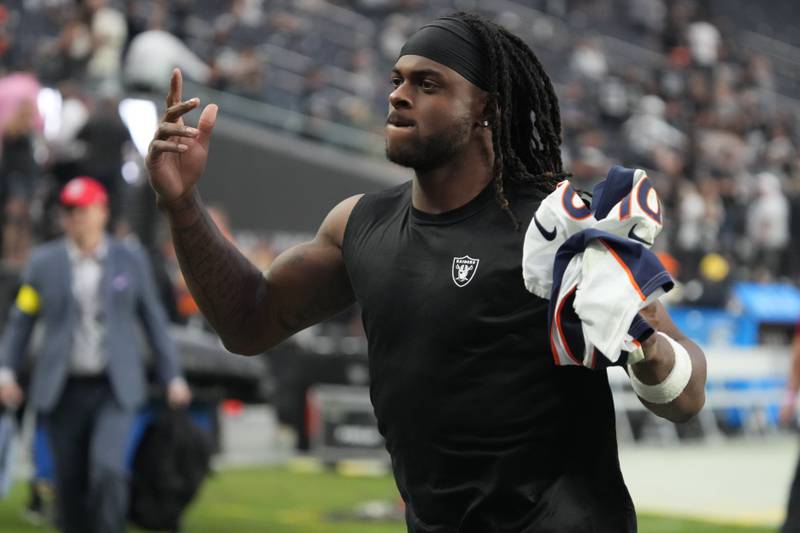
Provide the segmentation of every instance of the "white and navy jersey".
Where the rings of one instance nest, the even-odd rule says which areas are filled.
[[[637,243],[600,230],[588,229],[572,236],[558,249],[553,270],[553,284],[548,316],[551,339],[551,350],[557,363],[564,365],[574,364],[595,368],[630,362],[626,354],[654,333],[653,328],[637,312],[673,287],[674,282],[655,255]]]
[[[640,343],[654,332],[638,312],[672,288],[674,283],[658,259],[648,250],[663,226],[659,198],[644,171],[615,166],[609,172],[607,177],[594,188],[591,205],[581,199],[568,181],[561,182],[555,191],[545,198],[535,213],[526,233],[522,262],[525,284],[529,291],[550,300],[548,318],[552,355],[558,365],[581,365],[591,368],[636,361],[642,357]]]
[[[411,206],[411,182],[385,191],[365,195],[353,209],[344,236],[343,255],[357,301],[363,309],[363,321],[368,340],[372,400],[381,433],[385,438],[397,484],[405,503],[408,529],[411,533],[454,533],[458,531],[505,533],[629,533],[637,530],[634,508],[619,469],[612,398],[605,372],[555,365],[550,354],[547,320],[548,301],[525,290],[520,262],[525,231],[518,231],[496,200],[493,184],[461,208],[437,215],[422,213]],[[506,190],[513,212],[526,228],[540,202],[541,195],[518,189]]]

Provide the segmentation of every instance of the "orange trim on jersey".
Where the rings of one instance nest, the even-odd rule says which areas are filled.
[[[578,285],[575,285],[562,299],[557,308],[555,318],[555,322],[559,336],[566,353],[569,357],[576,365],[581,366],[583,363],[577,360],[570,350],[561,326],[560,316],[564,305],[567,301],[570,295],[576,291]]]
[[[572,201],[573,198],[577,196],[577,194],[571,186],[572,185],[568,185],[564,187],[564,191],[562,194],[562,206],[567,216],[573,220],[583,220],[590,217],[592,214],[590,210],[581,202],[582,206],[580,207],[575,205]],[[569,201],[570,206],[577,210],[578,209],[586,209],[587,213],[585,216],[579,217],[574,217],[569,211],[567,207],[567,202],[566,195],[567,191],[571,191],[571,197]]]
[[[645,195],[644,202],[644,206],[639,200],[639,194],[642,184],[646,181],[649,183],[651,192],[652,190],[655,195],[657,204],[657,209],[652,211],[657,216],[661,217],[661,203],[658,194],[648,176],[645,174],[643,178],[638,182],[635,188],[631,193],[631,197],[635,194],[637,203],[638,203],[641,211],[649,218],[660,226],[664,224],[648,212],[651,210],[647,202],[649,194]]]
[[[550,345],[551,351],[554,361],[557,366],[561,366],[560,359],[558,355],[558,351],[554,341],[553,338],[553,333],[552,329],[549,333],[550,341]]]
[[[629,280],[639,295],[642,301],[646,300],[646,297],[641,290],[632,273],[629,268],[625,263],[613,249],[611,246],[602,239],[598,239],[606,248],[612,255],[618,263],[624,270],[628,276]]]

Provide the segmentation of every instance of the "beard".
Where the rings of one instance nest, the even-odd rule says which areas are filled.
[[[440,167],[447,163],[468,144],[471,121],[463,117],[447,127],[426,136],[417,135],[400,141],[390,142],[387,136],[385,150],[387,159],[399,165],[410,168],[418,172],[422,172]]]

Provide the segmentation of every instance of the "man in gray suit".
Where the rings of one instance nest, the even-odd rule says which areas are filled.
[[[125,455],[130,429],[137,408],[146,400],[147,386],[143,360],[135,325],[138,318],[152,345],[158,377],[167,387],[167,400],[175,408],[189,403],[191,394],[181,374],[175,346],[166,332],[167,318],[158,298],[147,261],[141,250],[118,241],[104,232],[108,218],[107,195],[100,182],[84,176],[71,180],[61,192],[66,238],[39,246],[32,252],[0,349],[0,402],[11,407],[23,399],[14,373],[22,361],[36,319],[43,321],[44,339],[33,368],[29,393],[31,405],[42,415],[50,436],[55,465],[60,530],[67,533],[117,533],[125,530],[128,494]]]

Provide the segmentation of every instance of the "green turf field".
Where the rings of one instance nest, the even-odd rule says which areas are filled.
[[[188,512],[184,533],[404,533],[406,528],[397,524],[332,523],[325,516],[332,511],[347,509],[353,504],[376,499],[392,499],[396,493],[392,480],[388,477],[372,478],[346,478],[330,473],[297,473],[282,469],[250,469],[225,471],[214,475],[205,485],[201,495]],[[640,519],[640,533],[768,533],[775,529],[739,527],[644,515]],[[0,533],[22,533],[50,531],[46,528],[28,525],[19,517],[26,494],[23,485],[17,485],[8,499],[0,502]]]

